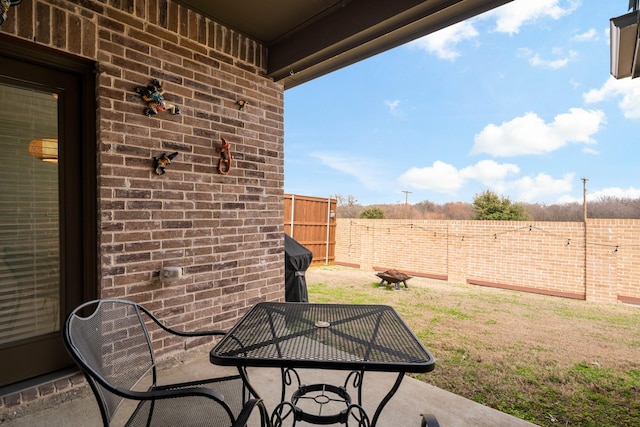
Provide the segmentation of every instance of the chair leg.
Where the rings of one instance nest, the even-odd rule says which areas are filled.
[[[440,426],[436,418],[436,417],[431,414],[421,414],[422,418],[422,420],[421,427],[440,427]]]

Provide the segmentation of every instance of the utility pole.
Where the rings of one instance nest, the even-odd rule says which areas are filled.
[[[412,193],[410,192],[412,191],[402,190],[403,193],[405,193],[405,218],[409,217],[408,216],[408,194]]]
[[[583,284],[585,291],[585,300],[586,298],[586,292],[588,280],[588,258],[587,243],[588,239],[587,220],[587,202],[586,198],[587,192],[586,184],[588,180],[586,177],[581,178],[583,185],[583,222],[584,242],[584,267]]]
[[[584,177],[580,179],[583,181],[583,219],[586,224],[587,218],[587,191],[586,184],[588,180],[588,179]]]

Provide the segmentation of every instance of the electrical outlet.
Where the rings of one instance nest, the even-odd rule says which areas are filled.
[[[164,281],[165,280],[173,280],[178,279],[182,277],[182,268],[180,267],[163,267],[160,272],[160,279]]]

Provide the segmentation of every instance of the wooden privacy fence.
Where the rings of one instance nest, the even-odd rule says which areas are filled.
[[[284,226],[285,232],[313,253],[313,260],[312,265],[324,265],[333,263],[335,259],[336,225],[336,200],[329,198],[321,198],[289,194],[285,194],[285,217]]]

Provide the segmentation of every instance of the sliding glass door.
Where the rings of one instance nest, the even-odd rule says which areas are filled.
[[[79,65],[64,55],[60,61],[55,52],[47,51],[42,55],[31,45],[12,45],[10,49],[3,45],[7,41],[0,38],[0,103],[3,107],[0,117],[0,316],[0,359],[4,365],[0,372],[0,387],[65,369],[73,365],[64,348],[61,331],[66,314],[74,307],[97,293],[96,255],[95,144],[95,82],[92,68],[85,62]]]
[[[0,170],[0,192],[2,199],[0,206],[0,346],[60,331],[60,235],[59,220],[57,127],[58,117],[57,94],[12,86],[0,83],[0,105],[12,106],[0,122],[0,151],[6,160]]]

